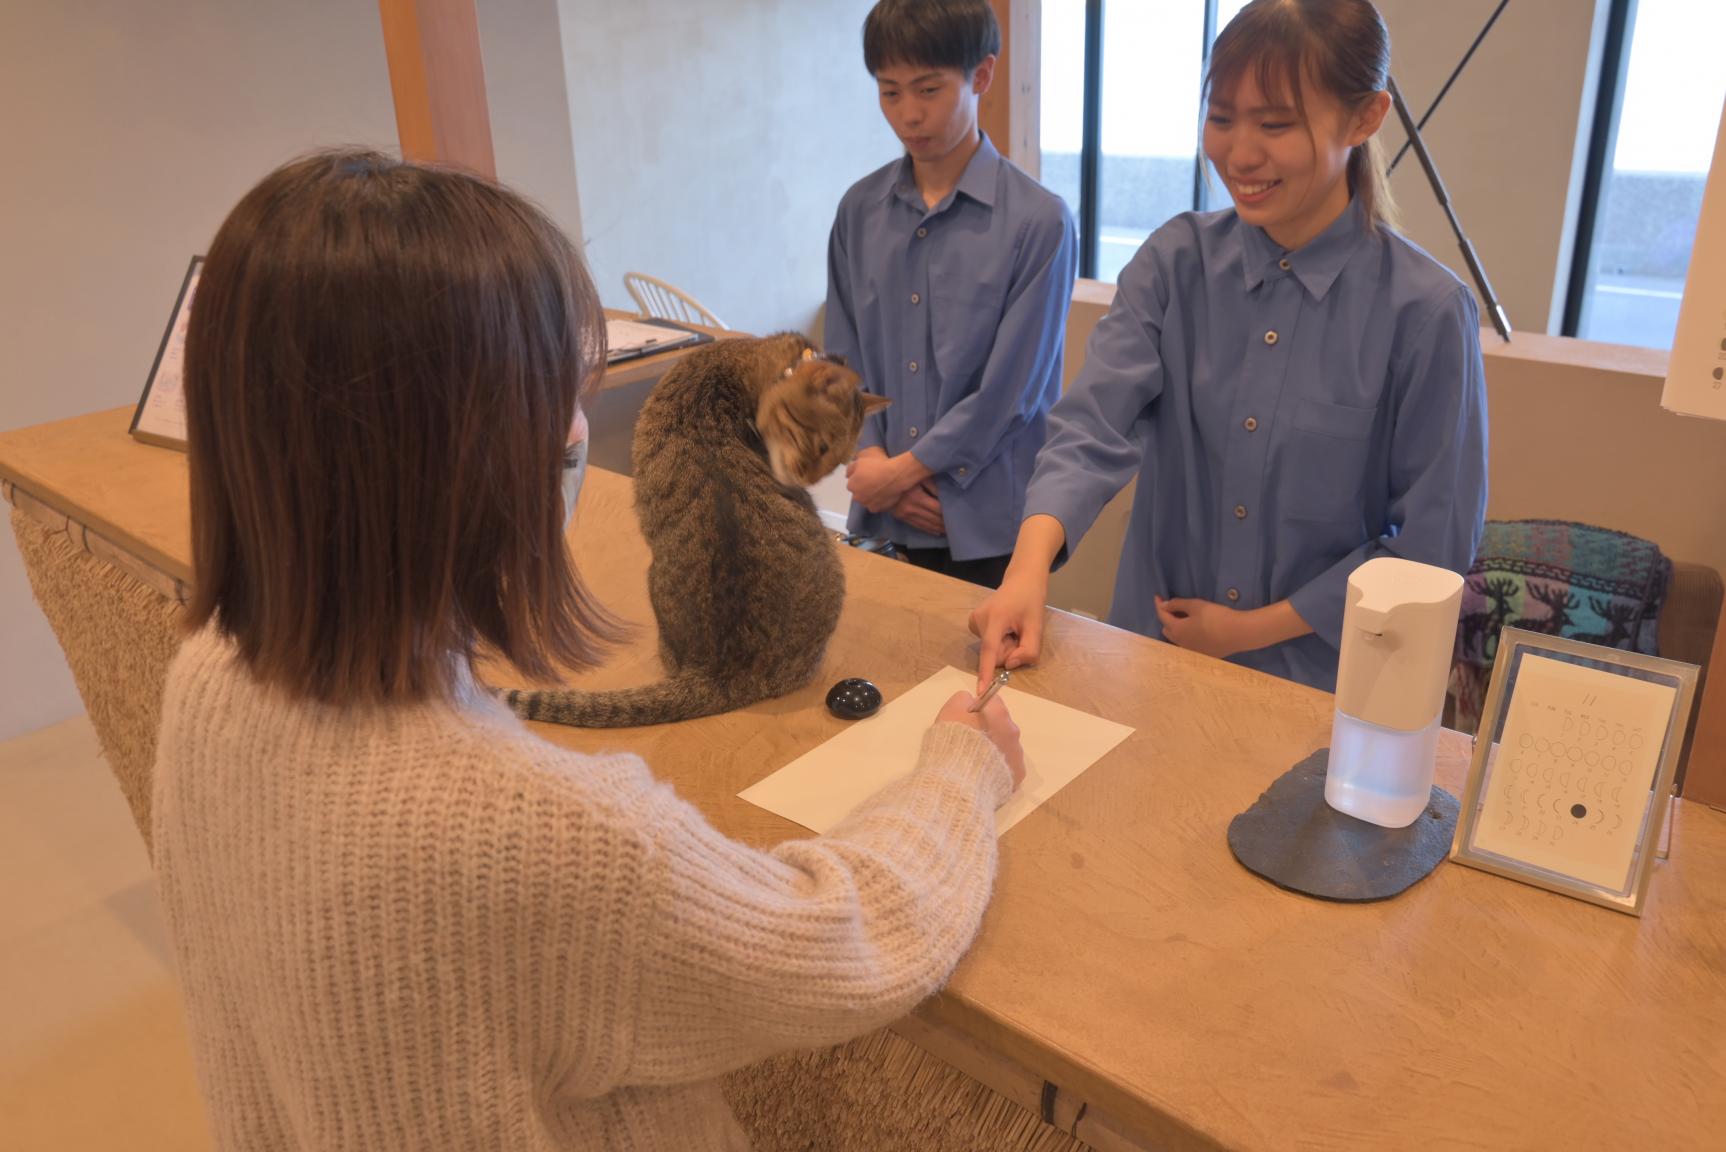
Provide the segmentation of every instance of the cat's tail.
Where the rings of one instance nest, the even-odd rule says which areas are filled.
[[[755,701],[738,697],[736,691],[702,673],[689,671],[650,685],[609,691],[589,692],[568,689],[512,690],[503,693],[505,702],[516,714],[527,720],[595,728],[635,727],[673,722],[717,714]]]

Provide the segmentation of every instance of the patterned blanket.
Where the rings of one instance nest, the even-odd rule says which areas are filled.
[[[1610,530],[1562,520],[1488,521],[1477,558],[1466,577],[1451,684],[1456,703],[1455,727],[1469,733],[1477,728],[1502,626],[1510,626],[1652,655],[1656,655],[1659,613],[1672,577],[1672,564],[1652,542]]]

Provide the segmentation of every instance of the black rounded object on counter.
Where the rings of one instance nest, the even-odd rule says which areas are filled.
[[[1331,901],[1370,902],[1394,897],[1433,871],[1447,857],[1460,810],[1458,798],[1433,785],[1427,808],[1406,828],[1385,828],[1335,810],[1324,800],[1329,748],[1317,751],[1275,780],[1250,808],[1233,819],[1226,832],[1230,849],[1243,866],[1282,888]]]
[[[881,691],[869,680],[858,678],[846,678],[836,683],[828,692],[825,700],[828,710],[841,719],[854,720],[866,718],[878,711],[883,701]]]

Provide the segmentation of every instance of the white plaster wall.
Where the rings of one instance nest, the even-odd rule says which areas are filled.
[[[231,0],[17,0],[0,4],[0,324],[0,428],[8,429],[132,403],[138,399],[190,255],[202,251],[229,207],[275,164],[312,147],[349,142],[393,149],[396,137],[378,7],[353,0],[300,0],[292,4],[236,3]],[[31,597],[9,529],[0,533],[0,741],[82,711],[58,646]]]
[[[582,234],[581,208],[576,171],[557,0],[476,0],[495,164],[499,180],[534,200],[579,245]]]
[[[13,428],[136,402],[189,257],[204,248],[230,206],[272,167],[306,150],[350,143],[399,151],[379,14],[375,0],[299,0],[292,4],[199,0],[68,0],[50,4],[0,3],[0,131],[7,157],[0,169],[0,345],[7,353],[0,375],[0,428]],[[532,198],[579,241],[581,220],[557,0],[477,0],[498,178]],[[31,597],[9,530],[0,543],[0,740],[57,721],[82,710],[59,649]]]
[[[850,184],[900,153],[877,107],[874,84],[861,63],[861,23],[873,0],[729,0],[721,4],[683,0],[559,0],[587,256],[607,304],[633,308],[621,281],[626,270],[654,274],[696,296],[732,328],[757,332],[811,329],[825,292],[826,239],[839,199]]]

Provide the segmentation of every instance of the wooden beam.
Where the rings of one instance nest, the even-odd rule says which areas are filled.
[[[496,174],[486,97],[475,0],[379,0],[385,43],[403,159],[459,167],[494,179]]]
[[[979,122],[999,151],[1035,178],[1040,176],[1039,115],[1039,92],[1041,25],[1041,0],[990,0],[1001,29],[1002,43],[990,89],[982,98],[979,109]]]
[[[1683,785],[1683,794],[1686,799],[1726,809],[1726,614],[1716,631]]]

